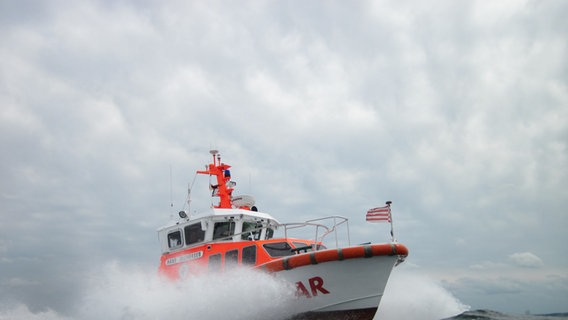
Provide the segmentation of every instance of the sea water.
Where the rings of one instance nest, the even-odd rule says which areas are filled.
[[[143,270],[121,266],[117,263],[110,263],[90,273],[84,291],[79,293],[80,301],[71,311],[61,314],[51,310],[33,313],[23,304],[0,305],[0,320],[97,320],[102,319],[137,320],[157,319],[172,320],[216,320],[220,319],[273,320],[285,319],[290,313],[290,304],[295,298],[295,289],[291,284],[283,282],[268,274],[248,269],[240,269],[220,274],[204,274],[182,282],[171,282],[159,277],[156,270]],[[528,316],[522,318],[490,311],[471,311],[438,283],[424,275],[407,271],[399,272],[395,269],[390,279],[376,318],[383,320],[403,320],[408,319],[437,320],[445,318],[458,319],[503,320],[519,319],[530,320],[548,320],[548,318]],[[566,318],[549,318],[556,320]]]
[[[568,313],[557,314],[543,315],[513,315],[490,310],[477,310],[473,311],[468,311],[456,316],[450,318],[444,319],[447,320],[499,320],[564,320],[568,319]]]

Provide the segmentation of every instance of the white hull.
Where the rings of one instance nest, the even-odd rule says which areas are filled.
[[[347,319],[373,319],[381,299],[390,274],[399,256],[377,256],[366,258],[362,257],[355,259],[331,261],[317,264],[311,264],[288,270],[283,270],[275,273],[276,277],[298,285],[298,297],[291,309],[300,315],[297,319],[332,319],[336,318]]]

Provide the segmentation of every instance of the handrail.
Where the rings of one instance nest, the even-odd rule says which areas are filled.
[[[339,247],[338,240],[337,230],[340,225],[346,224],[347,234],[347,241],[350,246],[350,236],[349,229],[348,218],[341,216],[333,215],[335,216],[330,216],[321,218],[308,220],[304,222],[288,223],[277,225],[280,227],[284,227],[284,234],[285,238],[288,238],[288,230],[296,229],[307,227],[315,227],[315,232],[314,243],[322,243],[325,237],[332,233],[336,234],[335,235],[335,241],[336,247]],[[326,225],[322,223],[315,223],[326,220],[331,220],[334,222],[330,225]],[[321,227],[324,232],[319,238],[318,236]]]
[[[323,238],[332,232],[335,232],[335,235],[336,247],[339,247],[338,243],[337,228],[341,225],[345,223],[347,226],[346,226],[348,242],[348,245],[350,245],[350,235],[348,222],[348,218],[347,218],[340,216],[328,216],[330,217],[326,217],[318,219],[308,220],[309,222],[314,221],[316,221],[326,219],[333,219],[333,228],[325,233],[321,238],[323,242]],[[341,220],[338,224],[337,219],[341,219]]]
[[[308,220],[304,222],[287,223],[275,225],[278,227],[284,227],[284,238],[288,238],[288,230],[312,227],[315,227],[314,245],[312,250],[316,250],[321,246],[317,245],[324,242],[322,241],[330,234],[334,233],[335,243],[336,247],[339,247],[338,241],[339,239],[337,232],[339,226],[346,224],[348,246],[351,245],[349,229],[348,218],[340,216],[330,216],[316,219]],[[187,246],[192,247],[230,240],[234,239],[234,237],[242,237],[242,235],[249,234],[268,228],[268,226],[262,226],[256,228],[211,240],[198,242]],[[332,220],[332,223],[327,225],[322,223],[315,223],[327,220]],[[320,228],[323,232],[320,236]]]

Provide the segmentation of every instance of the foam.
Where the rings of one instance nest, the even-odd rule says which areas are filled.
[[[446,318],[456,315],[468,310],[470,307],[462,303],[438,282],[419,272],[395,268],[392,273],[386,288],[377,315],[374,319],[389,320],[404,320],[408,319],[435,320]]]
[[[283,318],[286,313],[286,305],[294,298],[295,288],[265,273],[247,268],[238,268],[228,272],[215,274],[204,274],[192,277],[186,281],[174,282],[161,278],[157,274],[138,271],[134,272],[123,270],[115,264],[108,267],[101,279],[94,278],[78,314],[82,320],[110,318],[125,319],[259,319],[266,319],[267,314],[273,315],[274,319]]]
[[[248,268],[239,268],[223,273],[194,276],[186,281],[174,282],[159,276],[156,270],[142,270],[122,267],[116,263],[111,263],[92,273],[88,276],[85,292],[81,292],[81,301],[69,315],[61,315],[52,310],[33,314],[23,303],[0,308],[0,320],[70,320],[74,319],[89,320],[111,319],[132,320],[161,319],[175,320],[190,319],[245,319],[249,320],[284,319],[289,311],[288,303],[295,299],[295,287],[266,273]]]
[[[245,268],[239,268],[225,273],[196,275],[186,281],[174,282],[159,277],[155,269],[147,270],[122,266],[114,262],[89,273],[84,291],[79,293],[81,300],[69,314],[62,315],[52,310],[33,313],[23,304],[0,307],[0,320],[91,320],[110,319],[133,320],[160,319],[176,320],[189,319],[209,320],[220,319],[273,320],[284,319],[290,315],[290,303],[295,300],[295,287],[291,284],[285,283],[266,273]],[[376,318],[381,320],[430,319],[435,320],[450,317],[470,310],[436,281],[418,272],[395,268],[390,278]]]

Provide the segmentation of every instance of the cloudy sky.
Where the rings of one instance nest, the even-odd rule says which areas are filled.
[[[0,304],[23,304],[34,312],[49,309],[68,316],[85,287],[85,272],[114,260],[124,266],[157,266],[160,253],[155,230],[182,208],[195,170],[208,163],[210,147],[220,148],[223,160],[232,165],[238,192],[254,194],[260,209],[288,222],[338,213],[350,218],[353,242],[388,241],[388,227],[364,223],[365,210],[392,200],[397,238],[411,249],[404,270],[427,275],[472,309],[485,308],[509,312],[565,312],[568,301],[568,160],[567,1],[200,1],[0,1]],[[209,203],[193,200],[194,209]]]

